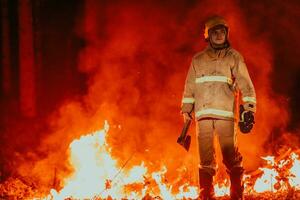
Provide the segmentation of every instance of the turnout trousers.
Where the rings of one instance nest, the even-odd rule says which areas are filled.
[[[234,120],[226,120],[220,119],[206,118],[198,121],[197,122],[196,128],[198,143],[200,159],[199,170],[200,170],[214,176],[216,172],[216,165],[214,145],[214,135],[216,134],[218,138],[223,159],[223,163],[225,164],[228,173],[235,171],[238,169],[242,170],[241,161],[242,163],[242,157],[238,150],[236,143],[236,133],[234,124]]]

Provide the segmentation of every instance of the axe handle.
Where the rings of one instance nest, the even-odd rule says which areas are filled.
[[[185,138],[187,134],[189,128],[192,120],[187,120],[184,124],[180,137],[181,138]]]

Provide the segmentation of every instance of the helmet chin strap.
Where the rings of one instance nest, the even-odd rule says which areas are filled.
[[[209,39],[210,46],[214,49],[217,50],[221,50],[229,47],[230,45],[230,44],[226,38],[225,42],[222,44],[216,44],[211,41],[211,39]]]

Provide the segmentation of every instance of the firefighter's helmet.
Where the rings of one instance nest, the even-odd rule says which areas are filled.
[[[221,25],[225,27],[227,31],[227,35],[228,33],[228,29],[229,29],[228,25],[226,21],[223,17],[215,15],[216,16],[213,16],[209,18],[208,19],[205,23],[205,27],[204,36],[207,41],[209,37],[209,29],[210,29],[219,25]]]

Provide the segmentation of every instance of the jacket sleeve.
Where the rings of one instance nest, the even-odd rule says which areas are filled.
[[[245,110],[256,112],[256,96],[255,89],[252,82],[248,72],[247,67],[242,56],[243,55],[237,54],[235,57],[235,65],[233,68],[233,75],[235,79],[236,84],[242,95],[242,102],[243,100]]]
[[[193,111],[194,107],[195,99],[194,100],[195,82],[196,76],[193,60],[188,71],[188,73],[186,79],[185,84],[182,101],[181,110],[182,113],[190,113]]]

